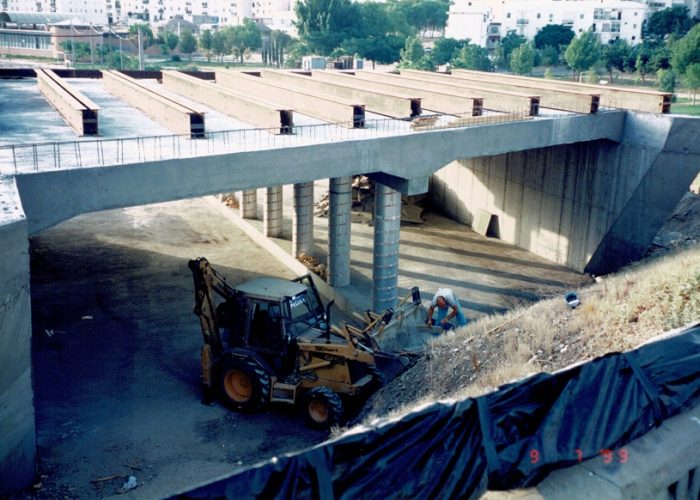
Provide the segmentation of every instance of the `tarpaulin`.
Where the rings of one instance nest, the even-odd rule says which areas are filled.
[[[542,373],[502,387],[481,397],[452,403],[435,403],[395,421],[386,421],[363,432],[350,433],[307,450],[282,456],[172,498],[318,498],[322,499],[449,498],[479,497],[485,490],[511,489],[536,484],[551,471],[600,454],[601,450],[614,449],[642,435],[665,419],[697,404],[700,399],[700,325],[626,353],[613,353],[553,374]]]

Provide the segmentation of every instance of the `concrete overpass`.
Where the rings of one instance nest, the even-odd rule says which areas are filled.
[[[0,191],[0,247],[3,251],[0,291],[0,361],[4,368],[0,376],[0,427],[5,438],[0,446],[0,483],[10,488],[29,484],[34,472],[34,429],[30,345],[31,338],[28,236],[82,213],[243,190],[242,213],[249,217],[250,193],[258,187],[268,187],[264,232],[273,236],[279,227],[281,184],[295,184],[294,252],[301,253],[314,237],[308,230],[308,218],[314,216],[308,187],[314,179],[331,178],[329,234],[329,285],[349,285],[349,204],[351,175],[368,174],[378,182],[375,214],[373,302],[376,310],[394,305],[396,300],[401,194],[430,193],[454,217],[469,223],[480,210],[498,217],[501,238],[578,270],[604,274],[640,257],[699,171],[700,119],[605,109],[595,114],[560,113],[517,120],[479,117],[456,126],[448,120],[418,132],[404,121],[370,118],[362,131],[345,128],[340,136],[332,125],[297,126],[295,135],[272,135],[262,129],[215,133],[220,140],[196,141],[170,136],[152,139],[154,145],[147,149],[142,138],[92,142],[4,147]],[[324,133],[314,133],[314,127],[323,127]],[[99,153],[87,155],[88,147]]]

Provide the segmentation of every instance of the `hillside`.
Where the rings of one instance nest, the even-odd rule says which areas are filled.
[[[484,317],[451,334],[437,338],[413,368],[386,386],[373,396],[356,422],[372,420],[377,417],[401,415],[422,404],[441,399],[470,397],[490,391],[505,383],[539,371],[550,372],[612,352],[629,350],[664,332],[700,319],[700,196],[689,193],[659,234],[647,257],[615,274],[597,278],[595,284],[576,291],[582,303],[575,309],[570,308],[562,296],[546,300],[525,308],[512,310],[505,314]]]

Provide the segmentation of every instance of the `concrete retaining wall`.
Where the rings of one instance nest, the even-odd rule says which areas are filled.
[[[0,336],[0,495],[29,484],[34,479],[35,443],[35,431],[31,365],[31,321],[29,282],[29,262],[27,225],[13,180],[0,182],[0,247],[2,251],[0,262]]]
[[[433,175],[431,181],[431,198],[456,220],[471,225],[479,211],[486,211],[497,216],[502,239],[551,260],[577,270],[601,274],[612,271],[642,256],[653,238],[687,190],[700,165],[698,153],[689,149],[679,154],[680,144],[693,143],[692,136],[700,137],[700,122],[630,114],[625,123],[625,133],[621,143],[605,140],[541,148],[493,156],[453,161]]]

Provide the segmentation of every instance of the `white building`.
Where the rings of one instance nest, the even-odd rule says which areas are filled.
[[[484,47],[488,47],[489,30],[492,35],[500,36],[500,27],[494,25],[495,21],[494,10],[495,7],[494,2],[482,1],[455,0],[450,4],[447,24],[445,30],[445,36],[449,38],[460,39],[468,38],[471,42]]]
[[[75,19],[98,25],[107,24],[115,15],[115,9],[113,0],[6,0],[0,0],[0,6],[2,11],[10,13],[58,13],[64,15],[65,19]]]
[[[700,0],[645,0],[645,2],[651,12],[655,12],[662,9],[669,8],[680,5],[688,7],[689,15],[693,18],[698,18],[700,14]]]
[[[623,39],[633,45],[641,42],[642,29],[648,6],[643,2],[629,0],[455,0],[450,8],[446,36],[458,39],[468,38],[482,46],[489,47],[494,41],[512,31],[532,40],[539,30],[549,24],[565,25],[571,27],[575,34],[579,34],[592,28],[598,35],[603,43],[610,43],[619,38]]]

